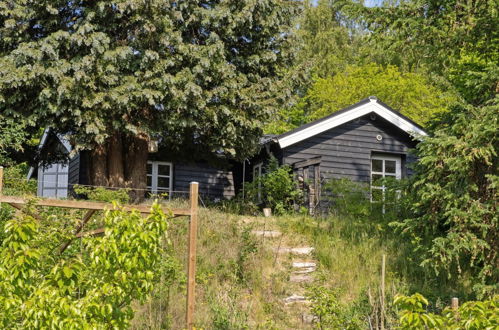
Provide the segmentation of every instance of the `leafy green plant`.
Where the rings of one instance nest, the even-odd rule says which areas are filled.
[[[422,265],[449,276],[469,274],[476,294],[482,296],[490,294],[497,290],[499,279],[498,263],[499,229],[498,196],[497,189],[499,181],[499,143],[497,131],[499,114],[499,104],[483,107],[455,107],[448,123],[440,127],[431,137],[427,137],[417,146],[417,155],[419,159],[415,167],[416,174],[409,180],[406,192],[409,215],[402,221],[396,221],[398,227],[413,243],[415,251],[420,253]]]
[[[311,310],[312,314],[316,317],[316,326],[321,329],[362,329],[361,321],[356,316],[351,314],[346,306],[339,302],[337,290],[319,286],[312,286],[308,292],[308,298],[312,301]]]
[[[0,248],[0,328],[66,328],[71,329],[90,328],[97,329],[126,327],[134,315],[131,305],[133,300],[143,301],[150,293],[157,278],[154,270],[161,256],[157,253],[160,248],[161,239],[167,228],[167,216],[156,203],[149,216],[143,218],[139,212],[127,212],[119,210],[107,211],[103,219],[105,230],[103,237],[85,238],[81,241],[80,253],[59,255],[54,254],[53,244],[46,244],[51,241],[50,234],[41,227],[45,226],[28,215],[8,221],[5,227],[6,235]]]
[[[292,174],[291,169],[288,165],[279,166],[277,159],[273,156],[269,161],[264,174],[257,178],[252,182],[246,184],[245,192],[246,196],[245,201],[256,205],[260,204],[273,209],[274,214],[283,214],[291,210],[298,199],[301,195],[301,192],[298,188]]]
[[[471,330],[488,329],[497,329],[499,326],[499,296],[496,296],[489,300],[481,301],[474,301],[466,302],[456,310],[446,307],[440,315],[427,312],[428,302],[421,294],[417,293],[410,296],[406,296],[400,295],[395,298],[394,303],[399,310],[399,325],[400,329],[412,329],[416,330],[421,329],[467,329]]]
[[[76,194],[85,196],[90,200],[106,202],[117,202],[125,204],[129,202],[130,200],[129,190],[125,188],[121,189],[109,189],[102,187],[91,187],[79,185],[75,185],[73,188]]]

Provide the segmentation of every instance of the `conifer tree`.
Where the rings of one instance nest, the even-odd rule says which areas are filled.
[[[284,70],[291,60],[290,44],[293,20],[299,10],[299,2],[277,0],[178,1],[148,0],[88,1],[46,0],[36,1],[19,0],[0,2],[0,112],[5,116],[16,117],[23,116],[29,125],[38,127],[48,125],[57,133],[69,134],[76,150],[91,150],[91,184],[145,188],[148,141],[158,139],[176,151],[188,145],[193,154],[221,153],[234,158],[244,158],[255,148],[263,123],[274,111],[286,94]]]

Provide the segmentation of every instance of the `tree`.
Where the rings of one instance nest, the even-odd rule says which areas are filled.
[[[497,189],[499,181],[499,145],[498,134],[499,102],[494,105],[481,107],[455,107],[449,114],[451,125],[437,128],[431,137],[427,137],[418,145],[416,153],[420,160],[415,167],[415,174],[408,184],[408,203],[411,214],[397,225],[406,234],[421,257],[422,264],[439,272],[444,271],[451,278],[452,274],[469,276],[475,292],[479,295],[486,295],[497,291],[499,280],[498,263],[499,229],[498,196]]]
[[[24,116],[30,126],[50,125],[56,133],[69,134],[75,150],[91,150],[91,182],[97,185],[145,187],[148,142],[156,138],[176,152],[186,145],[197,156],[218,153],[240,160],[253,151],[261,134],[262,123],[273,113],[286,92],[287,80],[283,79],[284,69],[292,59],[290,48],[292,37],[291,28],[300,4],[291,0],[241,1],[137,1],[89,1],[45,0],[34,3],[30,1],[1,2],[0,10],[0,112],[6,116]]]
[[[348,0],[344,0],[342,10],[370,31],[371,44],[378,62],[397,65],[405,70],[415,71],[422,70],[436,74],[448,80],[466,101],[476,106],[483,104],[497,93],[499,89],[497,77],[499,58],[499,3],[493,0],[475,1],[453,0],[419,0],[385,1],[379,6],[370,8]]]
[[[315,6],[308,1],[300,20],[300,24],[297,34],[299,41],[299,51],[297,57],[297,69],[308,68],[312,77],[317,77],[326,78],[338,72],[343,71],[346,65],[356,63],[361,60],[361,53],[363,34],[352,21],[347,18],[341,10],[341,1],[335,0],[319,0]]]
[[[417,73],[401,72],[394,66],[384,66],[371,63],[364,65],[348,65],[345,70],[329,77],[316,79],[304,97],[296,107],[284,110],[280,120],[270,125],[268,129],[275,133],[281,133],[305,123],[324,117],[371,95],[376,96],[393,108],[420,124],[425,125],[435,116],[446,112],[449,104],[455,100],[455,96],[448,92],[445,92],[433,85],[425,75]]]
[[[0,114],[0,166],[5,166],[11,163],[9,155],[11,150],[22,150],[23,146],[23,142],[26,137],[25,131],[23,130],[24,126],[22,123],[16,122],[9,118],[6,118]]]

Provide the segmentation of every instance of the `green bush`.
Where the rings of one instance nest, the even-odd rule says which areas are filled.
[[[68,250],[62,255],[58,254],[58,247],[65,241],[56,241],[50,229],[50,221],[37,221],[28,215],[8,221],[5,226],[6,236],[0,247],[0,327],[5,329],[18,328],[32,329],[37,328],[91,329],[124,328],[128,326],[133,316],[132,301],[143,301],[150,293],[158,277],[154,270],[160,262],[160,244],[167,227],[166,216],[156,203],[147,219],[138,212],[126,212],[119,210],[107,211],[103,219],[105,230],[103,237],[82,238],[78,253]]]
[[[120,189],[109,189],[102,187],[91,187],[76,185],[73,188],[76,194],[86,196],[89,200],[107,202],[117,202],[125,204],[129,202],[130,198],[129,194],[129,190],[124,188]]]
[[[291,169],[288,165],[279,166],[277,159],[272,157],[266,167],[265,173],[250,183],[246,183],[245,190],[245,203],[247,203],[272,208],[275,214],[283,214],[292,210],[299,197],[301,196],[301,192],[298,188],[293,176]]]
[[[499,296],[496,296],[489,300],[481,301],[472,301],[464,303],[455,311],[448,307],[443,310],[441,314],[436,314],[427,312],[428,301],[421,295],[417,293],[411,296],[397,296],[394,301],[395,306],[399,309],[399,325],[401,329],[412,329],[416,330],[433,329],[466,329],[470,330],[489,329],[499,329]]]
[[[312,286],[308,292],[308,297],[311,301],[311,312],[316,319],[315,322],[316,326],[321,329],[363,329],[363,323],[359,315],[355,315],[347,306],[339,302],[337,290],[327,288],[320,286]]]
[[[415,167],[416,174],[411,178],[406,190],[410,214],[397,223],[400,230],[414,245],[414,249],[421,257],[421,264],[437,273],[444,273],[454,280],[458,277],[469,277],[474,290],[478,297],[485,297],[497,292],[499,280],[499,256],[497,247],[499,246],[499,214],[497,208],[498,203],[499,169],[499,142],[498,137],[499,97],[488,106],[480,107],[455,106],[446,123],[441,123],[437,130],[418,144],[417,153],[419,159]]]

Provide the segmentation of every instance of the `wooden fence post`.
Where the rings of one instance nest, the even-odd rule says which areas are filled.
[[[453,297],[451,300],[451,307],[454,312],[458,312],[457,311],[459,307],[459,301],[457,297]]]
[[[3,194],[3,178],[4,170],[2,166],[0,166],[0,198]],[[1,200],[0,202],[0,208],[1,206]]]
[[[2,196],[3,192],[3,177],[4,169],[1,165],[0,168],[0,196]]]
[[[187,294],[187,304],[186,317],[187,329],[189,330],[193,328],[193,321],[195,305],[195,279],[196,257],[196,243],[197,229],[198,207],[198,198],[199,184],[196,182],[191,182],[190,187],[190,215],[189,232],[188,255],[188,271]]]
[[[381,314],[380,312],[381,320],[381,330],[384,330],[385,317],[385,271],[386,255],[384,254],[382,255],[381,282]]]

